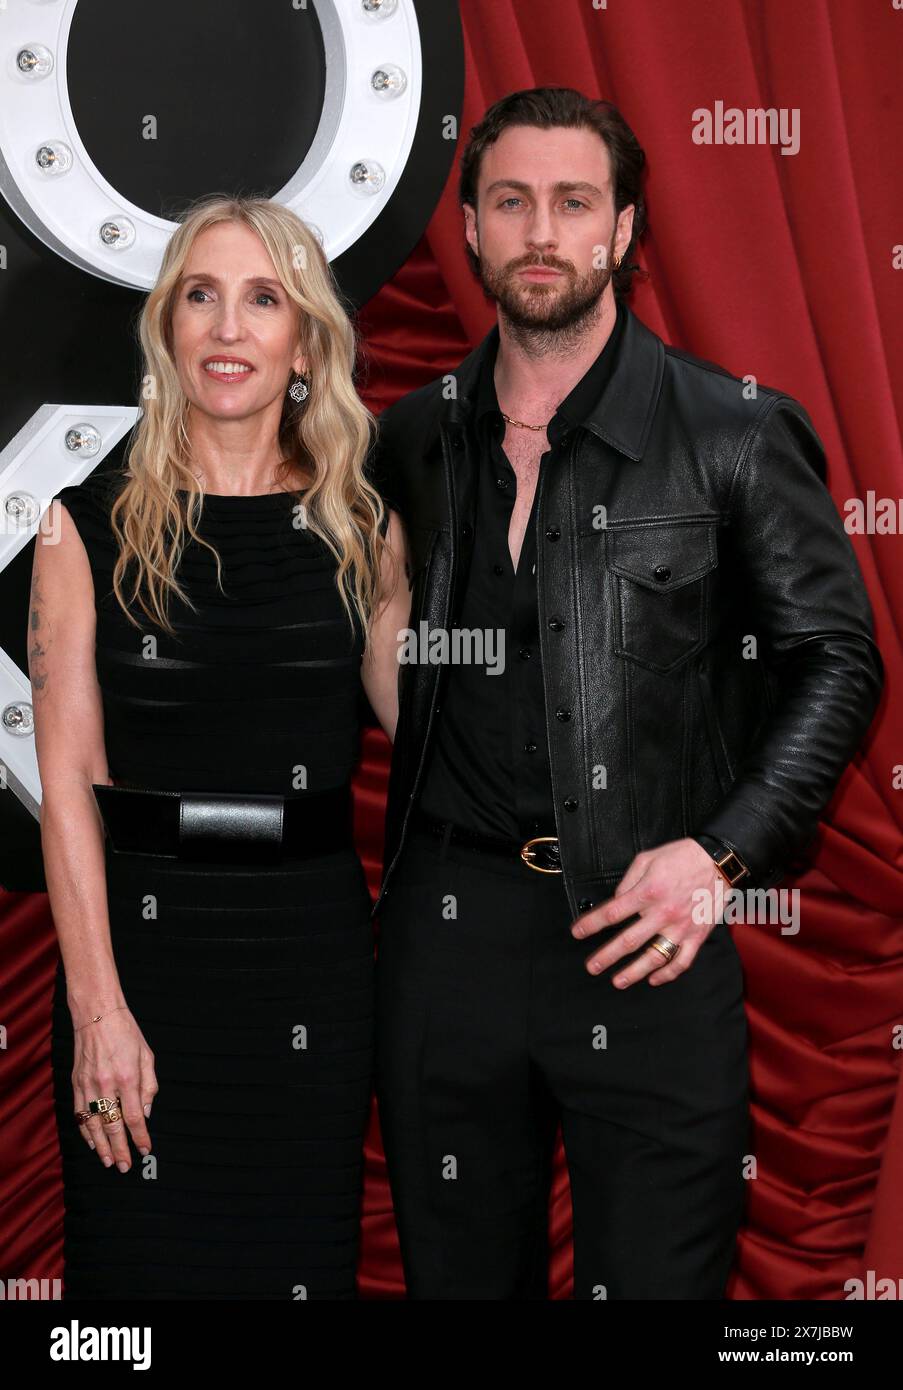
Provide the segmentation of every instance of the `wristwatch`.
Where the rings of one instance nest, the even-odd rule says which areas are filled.
[[[691,836],[713,859],[715,864],[722,876],[731,887],[735,886],[751,876],[751,871],[738,854],[713,837],[706,835]]]

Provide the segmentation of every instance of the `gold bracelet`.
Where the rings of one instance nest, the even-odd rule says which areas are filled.
[[[84,1024],[76,1027],[73,1031],[78,1031],[92,1023],[96,1023],[107,1015],[100,1014],[93,1017]],[[127,1008],[129,1006],[117,1006],[106,1013],[110,1013]]]

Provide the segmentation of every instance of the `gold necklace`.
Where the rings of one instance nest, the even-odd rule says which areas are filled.
[[[504,411],[500,411],[502,417],[507,423],[511,425],[536,431],[541,431],[546,429],[548,423],[537,425],[532,425],[528,423],[515,420],[508,416]]]

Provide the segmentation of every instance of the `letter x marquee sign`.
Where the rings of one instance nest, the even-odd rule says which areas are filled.
[[[452,166],[463,85],[463,52],[456,0],[283,0],[272,8],[266,0],[239,17],[253,16],[255,42],[282,58],[285,34],[286,7],[297,12],[296,61],[308,78],[315,65],[317,104],[298,167],[271,196],[296,212],[318,236],[349,301],[360,304],[369,299],[403,262],[426,227]],[[43,260],[59,258],[89,277],[145,294],[154,285],[169,237],[177,225],[117,191],[87,147],[70,88],[77,78],[78,55],[97,51],[88,23],[117,24],[139,64],[149,17],[143,6],[125,7],[100,0],[0,0],[0,193]],[[19,605],[3,603],[4,571],[32,542],[53,495],[66,485],[83,481],[127,435],[140,415],[136,405],[89,404],[36,404],[32,414],[16,429],[0,418],[0,785],[36,818],[41,801],[29,680],[8,649],[28,619]],[[198,111],[203,106],[205,64],[200,62],[190,99]],[[178,47],[184,6],[175,8],[166,43]],[[16,269],[0,244],[0,270],[6,290]],[[21,331],[5,314],[0,329],[4,336]],[[173,95],[163,75],[158,82],[160,100]],[[9,802],[0,795],[0,837]],[[108,123],[115,131],[116,101],[111,101]],[[234,58],[235,81],[240,81],[241,53]],[[0,855],[0,885],[9,878]],[[200,132],[198,157],[209,148]],[[105,89],[94,94],[100,104],[109,97]],[[37,336],[46,324],[30,324]],[[210,10],[211,29],[221,29]]]

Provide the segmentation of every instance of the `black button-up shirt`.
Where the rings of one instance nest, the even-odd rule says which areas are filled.
[[[426,773],[419,806],[428,814],[487,834],[517,838],[556,833],[552,796],[536,591],[536,518],[539,479],[515,572],[507,540],[517,489],[517,477],[503,449],[505,429],[494,386],[495,351],[488,355],[477,385],[472,425],[478,470],[472,559],[457,626],[487,634],[482,664],[454,664],[449,672],[433,750]],[[571,434],[594,408],[612,370],[626,314],[619,304],[615,326],[599,356],[556,411],[546,430],[550,449],[541,456],[540,470],[560,467]]]

